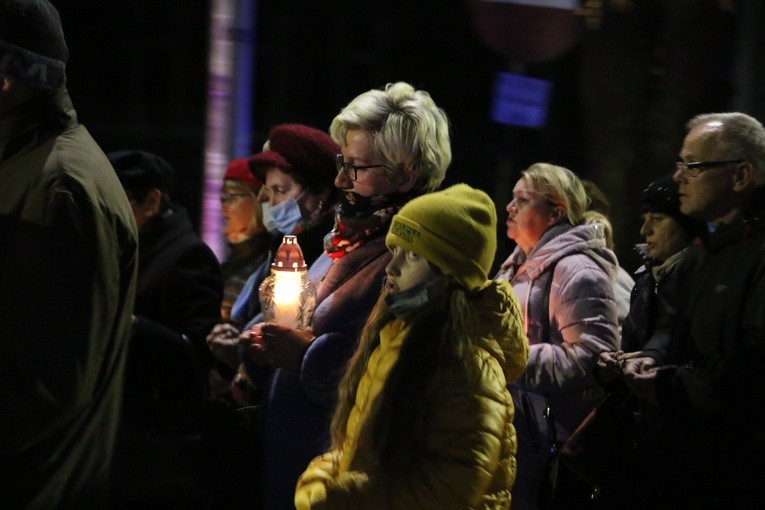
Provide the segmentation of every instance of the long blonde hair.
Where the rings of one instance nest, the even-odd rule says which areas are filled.
[[[477,376],[467,362],[470,343],[469,331],[474,331],[475,303],[481,293],[469,294],[464,288],[451,283],[442,295],[424,307],[410,323],[410,330],[403,342],[397,362],[392,369],[365,427],[370,427],[373,453],[383,468],[405,465],[416,458],[428,428],[428,421],[433,404],[430,400],[429,392],[436,370],[444,366],[455,366],[465,370],[468,378]],[[350,361],[339,388],[338,402],[331,425],[332,449],[339,452],[345,442],[348,418],[355,403],[358,386],[373,352],[380,343],[380,331],[394,317],[386,304],[383,293],[379,298],[368,319],[361,334],[360,343]]]

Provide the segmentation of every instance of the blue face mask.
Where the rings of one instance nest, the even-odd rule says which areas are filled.
[[[420,283],[405,291],[387,295],[384,299],[390,311],[397,317],[408,322],[420,311],[435,299],[444,293],[449,283],[449,278],[440,275],[426,282]]]
[[[262,223],[269,233],[275,234],[278,232],[272,215],[270,205],[266,202],[261,203],[262,219]]]
[[[280,233],[286,235],[292,234],[296,229],[302,219],[302,215],[298,204],[295,198],[290,198],[272,207],[267,203],[262,203],[263,217],[263,222],[267,229],[273,234]],[[301,194],[297,198],[303,195]]]

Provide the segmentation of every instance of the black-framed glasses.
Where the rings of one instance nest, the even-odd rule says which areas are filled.
[[[345,162],[343,154],[337,154],[336,157],[336,168],[339,175],[344,169],[348,176],[351,181],[356,181],[358,174],[358,170],[364,170],[374,168],[381,168],[385,166],[381,164],[369,165],[356,165],[350,162]]]
[[[675,165],[676,171],[680,171],[685,176],[694,178],[699,176],[701,172],[706,170],[744,162],[746,160],[720,160],[718,161],[704,161],[687,163],[680,161],[676,162]]]
[[[236,202],[244,197],[252,196],[248,193],[227,193],[220,196],[220,201],[222,205],[229,205]]]

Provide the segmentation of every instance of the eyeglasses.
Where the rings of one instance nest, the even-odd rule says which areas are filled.
[[[222,194],[220,197],[220,201],[222,205],[229,205],[236,202],[243,197],[252,196],[248,193],[229,193],[227,194]]]
[[[685,176],[695,178],[699,176],[701,172],[706,170],[744,162],[744,160],[721,160],[719,161],[706,161],[686,163],[681,161],[676,162],[675,165],[676,171],[680,171]]]
[[[342,154],[338,154],[336,157],[336,166],[338,174],[345,170],[348,176],[351,181],[356,181],[358,177],[358,170],[364,170],[374,168],[381,168],[385,166],[381,164],[371,165],[365,165],[359,166],[349,162],[344,161],[344,158]]]

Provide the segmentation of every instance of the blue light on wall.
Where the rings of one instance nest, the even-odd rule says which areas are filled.
[[[548,81],[507,72],[503,72],[496,75],[494,85],[491,119],[496,122],[509,125],[533,128],[538,128],[544,126],[546,120],[549,100],[552,84]]]

